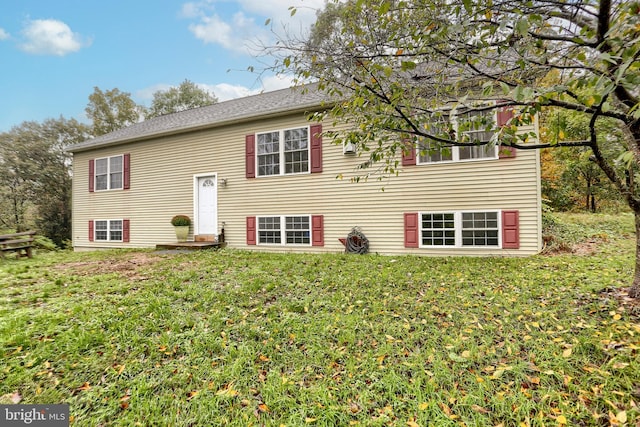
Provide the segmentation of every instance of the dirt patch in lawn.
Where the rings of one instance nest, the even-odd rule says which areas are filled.
[[[54,269],[82,276],[102,274],[117,273],[125,277],[136,280],[144,280],[148,278],[139,271],[143,268],[150,266],[162,261],[165,257],[150,253],[143,253],[132,253],[121,257],[101,260],[64,263],[56,266]]]
[[[552,256],[557,255],[571,254],[579,256],[591,256],[597,254],[599,250],[599,246],[604,242],[599,239],[592,239],[583,241],[573,245],[569,245],[561,242],[559,243],[548,237],[548,236],[544,238],[544,249],[540,252],[544,255]]]

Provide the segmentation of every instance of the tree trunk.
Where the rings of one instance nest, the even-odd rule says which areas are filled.
[[[587,187],[585,201],[585,211],[588,211],[590,207],[590,184],[588,180],[587,181]]]
[[[635,220],[636,240],[636,251],[635,270],[632,285],[629,290],[629,297],[637,299],[640,299],[640,209],[634,209]]]

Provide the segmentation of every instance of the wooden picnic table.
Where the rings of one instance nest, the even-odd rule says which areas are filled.
[[[6,252],[16,252],[18,257],[22,257],[25,256],[31,258],[32,256],[32,249],[35,238],[36,231],[27,231],[25,232],[13,233],[0,235],[0,257],[4,258]]]

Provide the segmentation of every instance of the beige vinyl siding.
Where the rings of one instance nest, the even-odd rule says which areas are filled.
[[[342,154],[342,147],[334,145],[325,137],[323,143],[323,173],[245,178],[245,135],[310,125],[301,114],[289,117],[256,121],[81,152],[74,154],[73,240],[75,249],[107,247],[152,247],[157,244],[175,241],[175,233],[169,221],[174,214],[185,214],[194,219],[194,175],[213,173],[227,181],[226,187],[218,187],[218,227],[225,223],[225,235],[229,247],[270,251],[338,252],[345,250],[337,238],[346,237],[353,226],[359,226],[370,241],[370,251],[384,254],[475,255],[526,255],[538,252],[541,247],[539,164],[537,151],[518,151],[516,158],[404,167],[399,175],[381,181],[372,176],[367,182],[351,183],[355,166],[366,158]],[[514,210],[520,211],[520,250],[486,249],[404,249],[404,212],[467,210]],[[296,246],[246,245],[246,217],[270,215],[324,215],[324,247]],[[88,193],[88,159],[125,153],[131,154],[131,189]],[[88,242],[88,221],[92,219],[122,219],[130,219],[130,243]]]

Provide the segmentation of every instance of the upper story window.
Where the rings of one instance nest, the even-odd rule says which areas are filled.
[[[454,147],[448,145],[444,145],[438,141],[427,138],[423,138],[418,145],[419,152],[418,159],[418,164],[444,162],[453,161],[454,157]],[[445,139],[455,137],[451,122],[450,124],[449,114],[445,112],[440,116],[434,119],[425,125],[426,130],[430,133],[437,136],[441,136]]]
[[[124,174],[123,159],[123,155],[110,157],[95,159],[95,191],[106,190],[123,189]]]
[[[418,164],[425,164],[471,160],[498,159],[498,146],[489,144],[495,133],[495,117],[496,113],[493,109],[486,111],[469,111],[452,115],[444,113],[426,125],[427,130],[434,135],[441,135],[445,138],[456,138],[460,142],[477,144],[472,146],[453,146],[444,144],[428,138],[422,138],[418,144]]]
[[[130,187],[130,153],[125,154],[94,159],[89,159],[88,170],[88,175],[89,192],[113,190],[128,190]]]
[[[458,135],[461,142],[478,144],[478,145],[466,147],[458,147],[459,155],[459,160],[484,159],[497,159],[497,147],[488,145],[492,138],[495,132],[495,110],[489,110],[487,111],[470,111],[457,115],[456,119],[458,128]]]
[[[308,127],[276,131],[257,134],[257,176],[266,176],[290,174],[305,173],[309,172],[310,168],[309,161],[310,157],[309,148],[309,131]]]

